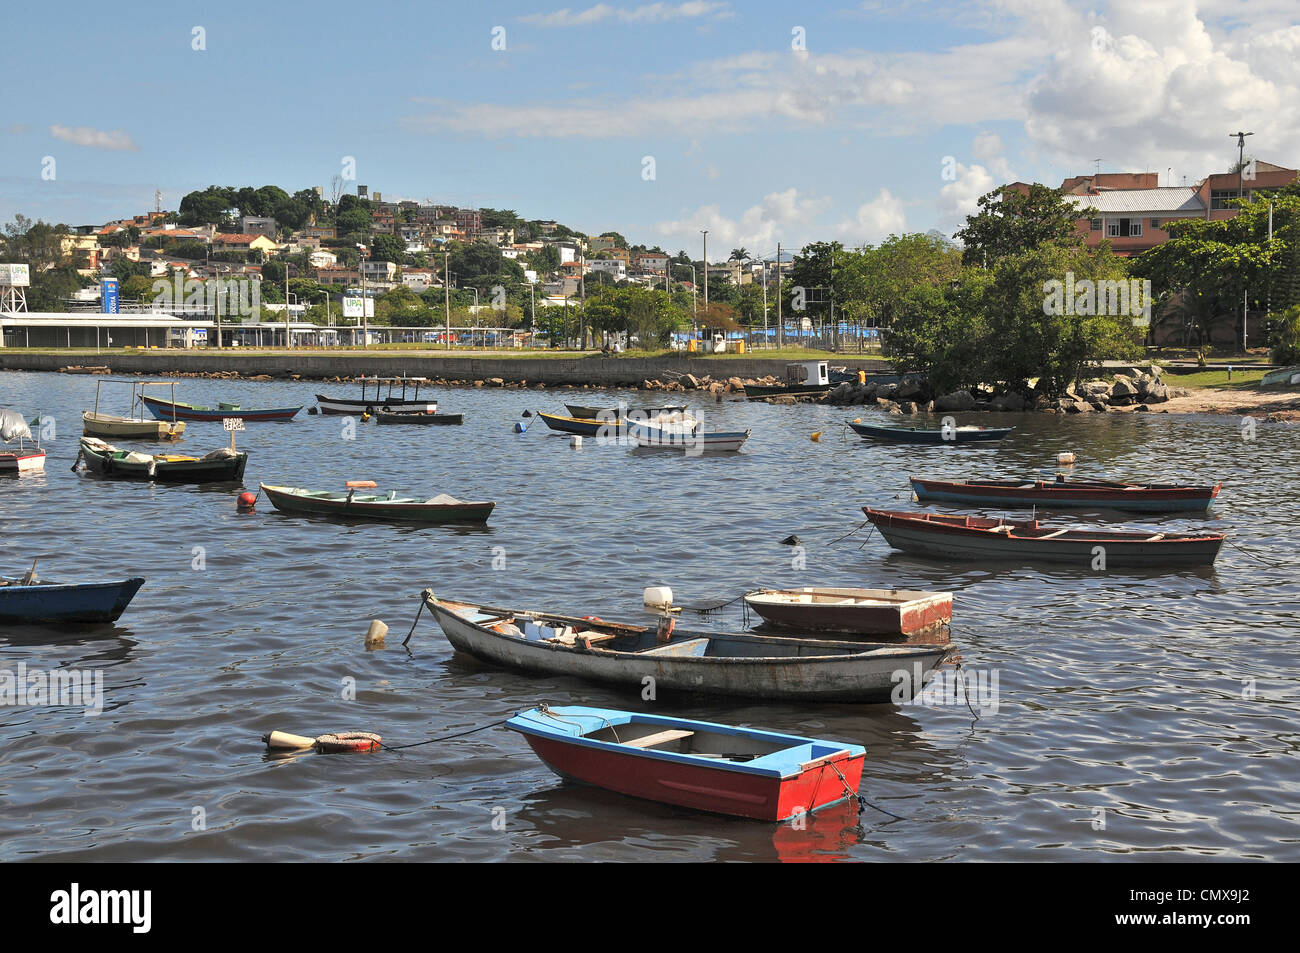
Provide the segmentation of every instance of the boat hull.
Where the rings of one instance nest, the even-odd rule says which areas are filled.
[[[388,399],[336,399],[317,394],[316,397],[320,413],[327,415],[349,415],[374,414],[376,410],[391,412],[396,411],[433,414],[437,412],[437,401],[432,401],[394,398]]]
[[[764,643],[799,642],[798,655],[712,658],[668,655],[641,655],[625,652],[581,651],[550,643],[504,635],[482,628],[431,598],[425,602],[454,648],[479,660],[524,671],[581,678],[641,691],[651,678],[657,690],[772,699],[874,703],[907,700],[927,682],[951,650],[945,646],[889,646],[847,655],[818,655],[828,643],[811,640],[780,640],[756,636],[727,636],[755,644],[754,652],[762,652]],[[895,693],[905,677],[915,691],[903,697]]]
[[[749,438],[751,431],[735,432],[682,432],[644,426],[633,425],[628,430],[639,448],[674,450],[689,454],[738,452]]]
[[[906,596],[905,601],[882,601],[876,604],[836,604],[832,602],[798,602],[763,597],[763,593],[747,595],[745,603],[768,624],[793,630],[902,637],[912,637],[941,633],[952,620],[953,594],[946,592],[906,592],[882,590],[881,596]]]
[[[1046,481],[1033,481],[1033,486],[995,486],[911,478],[911,484],[919,502],[940,502],[1027,509],[1036,508],[1082,508],[1117,509],[1132,512],[1166,512],[1205,511],[1211,506],[1221,489],[1221,484],[1210,487],[1143,487],[1135,485],[1130,489],[1058,484]]]
[[[249,409],[237,408],[229,409],[199,408],[143,396],[142,401],[152,414],[160,420],[170,421],[174,414],[176,419],[188,421],[220,421],[231,418],[239,418],[246,422],[285,421],[290,420],[302,410],[302,406],[290,408],[266,409]]]
[[[1154,539],[1140,533],[1081,530],[1053,538],[1037,538],[992,532],[978,526],[963,526],[952,522],[914,519],[912,515],[877,511],[864,507],[867,516],[890,545],[905,552],[954,561],[969,562],[992,561],[1063,564],[1085,569],[1118,567],[1160,569],[1176,566],[1209,565],[1213,563],[1223,542],[1223,535],[1215,534],[1199,537]],[[959,517],[973,522],[994,524],[998,521]]]
[[[316,497],[306,497],[282,488],[262,484],[261,488],[276,509],[289,514],[325,516],[339,518],[436,524],[441,523],[486,523],[495,506],[494,502],[466,502],[458,504],[423,504],[370,502],[338,500]]]
[[[6,451],[0,453],[0,474],[8,474],[43,471],[45,466],[46,450],[25,450],[12,452]]]
[[[1281,388],[1300,386],[1300,365],[1277,369],[1265,374],[1258,385],[1260,389]]]
[[[791,779],[756,776],[709,767],[659,761],[625,753],[587,748],[556,740],[526,734],[530,747],[553,772],[564,778],[630,796],[691,809],[776,823],[854,796],[845,790],[845,782],[854,793],[860,784],[864,757],[847,755],[811,769]]]
[[[744,392],[747,400],[756,400],[776,396],[788,395],[795,396],[811,396],[828,394],[832,388],[831,384],[825,385],[745,385]]]
[[[164,440],[175,439],[183,435],[186,425],[185,421],[170,422],[170,421],[123,418],[86,411],[83,415],[83,433],[88,436],[108,438],[149,440]]]
[[[862,438],[898,443],[920,444],[983,443],[1001,441],[1015,428],[976,428],[972,429],[954,428],[950,430],[938,429],[904,428],[870,425],[853,422],[848,422],[850,427]]]
[[[108,478],[149,480],[162,483],[193,484],[220,482],[233,482],[242,479],[249,454],[240,451],[233,456],[209,460],[199,459],[167,462],[157,461],[148,462],[123,459],[119,452],[101,452],[82,442],[80,456],[89,471]]]
[[[140,576],[119,582],[84,584],[49,584],[0,586],[0,625],[27,624],[98,623],[114,622],[120,617],[145,581]]]
[[[464,414],[442,414],[417,412],[386,413],[378,410],[373,416],[377,424],[388,425],[463,425],[464,419]]]

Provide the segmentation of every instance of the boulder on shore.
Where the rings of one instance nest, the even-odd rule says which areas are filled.
[[[969,391],[963,389],[956,392],[938,397],[935,401],[935,407],[937,411],[969,411],[975,406],[975,399]]]

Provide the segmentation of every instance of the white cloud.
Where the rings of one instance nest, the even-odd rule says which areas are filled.
[[[597,4],[584,10],[575,11],[565,8],[546,14],[531,14],[518,18],[523,22],[542,27],[571,27],[586,26],[612,19],[627,23],[657,23],[705,17],[719,18],[729,15],[729,4],[702,0],[693,0],[678,4],[652,3],[630,8],[618,8],[602,3]]]
[[[137,151],[139,147],[133,142],[129,134],[120,130],[109,132],[94,129],[90,127],[70,127],[56,124],[50,127],[50,133],[54,138],[77,145],[113,150]]]
[[[900,234],[905,231],[906,217],[902,201],[887,189],[882,188],[876,198],[859,206],[853,219],[844,221],[834,226],[832,238],[848,246],[877,243],[892,234]]]
[[[977,209],[978,199],[992,190],[998,185],[1014,179],[1012,175],[1001,175],[996,179],[984,166],[976,164],[969,167],[958,163],[955,180],[942,187],[936,205],[938,217],[937,228],[950,236],[964,224],[965,217]]]
[[[723,260],[733,247],[744,247],[756,255],[772,255],[779,240],[787,247],[798,247],[818,231],[817,219],[830,208],[830,199],[823,197],[802,197],[794,187],[781,191],[767,194],[760,203],[745,210],[739,218],[731,218],[723,214],[719,206],[714,204],[701,207],[679,219],[657,223],[654,229],[674,247],[696,249],[701,247],[700,229],[708,229],[710,242],[719,253],[710,252],[710,260]]]

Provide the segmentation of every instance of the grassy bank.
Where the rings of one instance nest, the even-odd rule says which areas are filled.
[[[1169,373],[1162,375],[1162,379],[1167,385],[1180,388],[1205,388],[1223,390],[1255,390],[1266,373],[1264,370],[1243,370],[1233,370],[1230,380],[1228,371],[1200,371],[1189,374],[1179,374]]]

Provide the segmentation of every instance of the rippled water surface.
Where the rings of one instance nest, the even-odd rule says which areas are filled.
[[[0,372],[0,405],[55,418],[45,474],[0,480],[1,572],[19,573],[37,554],[46,579],[148,578],[119,624],[65,631],[31,626],[0,631],[0,669],[70,667],[104,672],[105,712],[93,718],[72,707],[0,707],[0,858],[83,860],[318,860],[1239,859],[1300,860],[1300,680],[1297,676],[1297,427],[1261,422],[1253,442],[1243,442],[1236,417],[1153,415],[1016,416],[1017,431],[1000,448],[876,446],[841,433],[845,412],[821,406],[698,404],[708,427],[754,430],[742,454],[699,459],[591,445],[576,451],[538,424],[522,436],[510,432],[524,408],[558,410],[574,391],[440,390],[442,410],[466,413],[465,427],[378,427],[305,414],[290,424],[250,424],[239,445],[251,453],[244,486],[261,481],[332,489],[359,477],[411,495],[442,493],[499,502],[486,529],[341,524],[279,515],[264,500],[252,516],[235,512],[236,487],[170,487],[110,481],[71,472],[82,411],[93,404],[96,377]],[[450,597],[642,622],[641,589],[669,583],[682,603],[719,603],[757,585],[862,585],[952,589],[956,594],[953,639],[997,702],[975,719],[965,704],[795,705],[661,698],[655,710],[860,743],[868,748],[863,793],[902,820],[844,805],[816,814],[803,830],[699,814],[559,782],[516,735],[500,728],[395,755],[265,757],[259,736],[275,728],[307,734],[368,728],[396,745],[493,721],[542,701],[645,709],[638,693],[488,668],[455,656],[426,614],[406,651],[400,647],[424,586]],[[1063,449],[1078,453],[1078,475],[1225,483],[1222,501],[1209,518],[1105,516],[1135,526],[1227,528],[1232,534],[1213,569],[1152,573],[945,564],[893,553],[870,529],[833,543],[860,525],[862,504],[907,506],[907,474],[1017,476],[1051,465]],[[272,407],[311,402],[316,391],[351,396],[352,385],[181,380],[178,399]],[[202,454],[226,441],[219,424],[191,423],[181,449]],[[371,617],[392,625],[388,649],[367,652],[362,639]],[[735,606],[697,625],[736,629],[743,623]],[[793,532],[805,542],[806,568],[779,542]],[[581,403],[611,403],[634,393],[587,393]],[[343,700],[346,678],[355,679],[356,700]]]

